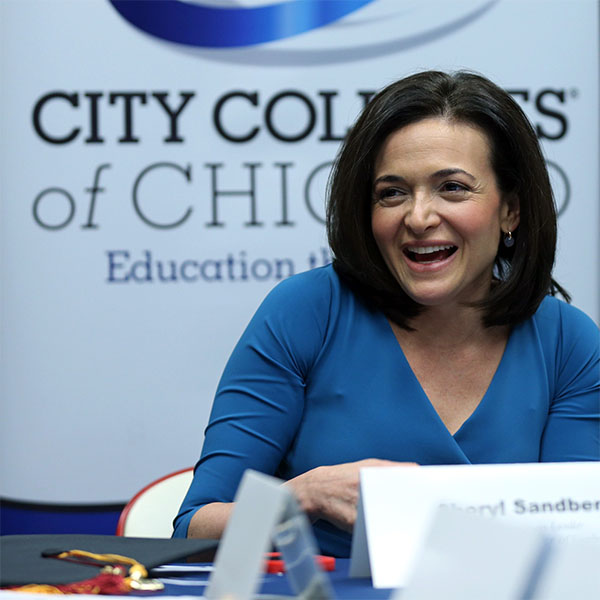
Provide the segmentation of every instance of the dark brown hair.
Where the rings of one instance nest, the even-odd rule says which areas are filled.
[[[477,126],[488,136],[491,152],[491,163],[500,190],[504,197],[517,196],[520,207],[520,223],[513,235],[516,243],[509,249],[500,240],[493,272],[497,281],[486,300],[478,304],[485,326],[513,325],[533,315],[546,294],[560,292],[568,302],[570,297],[552,278],[557,236],[556,210],[546,165],[535,132],[522,110],[509,94],[481,75],[463,71],[452,74],[436,71],[426,71],[409,76],[386,87],[370,101],[347,136],[338,154],[330,177],[327,216],[328,239],[334,256],[333,265],[342,279],[371,305],[380,309],[399,326],[408,327],[407,320],[418,314],[422,307],[406,295],[387,267],[376,244],[371,228],[372,186],[375,160],[384,141],[393,132],[405,126],[427,118],[438,117]]]

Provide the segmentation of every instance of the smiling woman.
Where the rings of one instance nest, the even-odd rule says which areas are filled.
[[[514,231],[519,222],[518,201],[514,196],[506,198],[499,191],[490,161],[490,146],[484,132],[470,125],[438,118],[419,121],[391,134],[386,140],[378,154],[374,171],[372,226],[374,238],[386,265],[405,293],[414,301],[423,306],[435,306],[483,301],[491,288],[493,265],[495,261],[501,231]]]
[[[327,223],[334,264],[293,276],[279,284],[263,302],[234,350],[219,385],[194,479],[175,522],[175,536],[219,537],[224,530],[240,478],[247,467],[284,478],[312,520],[322,552],[347,557],[355,518],[360,467],[370,466],[600,460],[600,357],[598,329],[588,316],[552,295],[569,296],[552,278],[556,238],[556,213],[545,163],[534,130],[511,97],[487,79],[471,73],[422,72],[396,82],[373,97],[342,145],[331,176]]]
[[[490,169],[498,192],[518,218],[519,227],[496,246],[494,265],[495,282],[487,297],[480,306],[484,323],[488,325],[510,325],[532,315],[546,294],[559,292],[568,299],[568,294],[551,278],[556,246],[556,213],[552,191],[544,159],[534,130],[517,103],[499,87],[479,75],[463,72],[453,75],[437,72],[424,72],[403,79],[382,90],[362,113],[342,148],[332,174],[328,221],[329,240],[336,258],[336,270],[351,284],[400,324],[419,313],[421,306],[404,293],[383,259],[370,227],[377,160],[382,160],[383,147],[392,145],[391,134],[409,126],[409,131],[424,121],[437,120],[462,131],[471,130],[470,142],[480,141],[479,153],[472,147],[471,157],[479,161],[479,166]],[[461,186],[472,187],[475,182],[450,177],[447,181],[455,191]],[[441,170],[456,170],[458,165],[445,165]],[[415,149],[425,150],[418,140]]]

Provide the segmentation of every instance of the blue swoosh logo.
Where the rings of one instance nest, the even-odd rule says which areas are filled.
[[[278,40],[301,34],[334,22],[375,0],[296,0],[250,8],[204,6],[173,0],[108,0],[122,17],[139,29],[153,36],[175,43],[206,48],[231,48],[249,46]]]

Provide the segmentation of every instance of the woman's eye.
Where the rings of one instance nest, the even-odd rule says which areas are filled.
[[[456,182],[445,182],[442,186],[442,190],[446,192],[463,192],[467,191],[467,187],[464,185],[460,183]]]
[[[401,199],[406,195],[404,191],[398,188],[391,188],[384,188],[376,191],[375,198],[378,201],[389,201]]]

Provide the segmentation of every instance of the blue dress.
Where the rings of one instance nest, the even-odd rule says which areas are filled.
[[[205,503],[232,501],[244,470],[250,468],[288,480],[318,466],[375,458],[431,464],[500,463],[600,460],[600,357],[598,328],[583,312],[553,297],[546,297],[533,317],[513,328],[496,372],[480,404],[453,436],[444,425],[411,369],[384,314],[370,309],[340,281],[332,266],[301,273],[283,281],[266,297],[233,351],[218,388],[194,480],[175,521],[174,537],[185,537],[192,514]],[[349,556],[351,537],[325,521],[315,523],[315,535],[323,553],[339,556]]]

